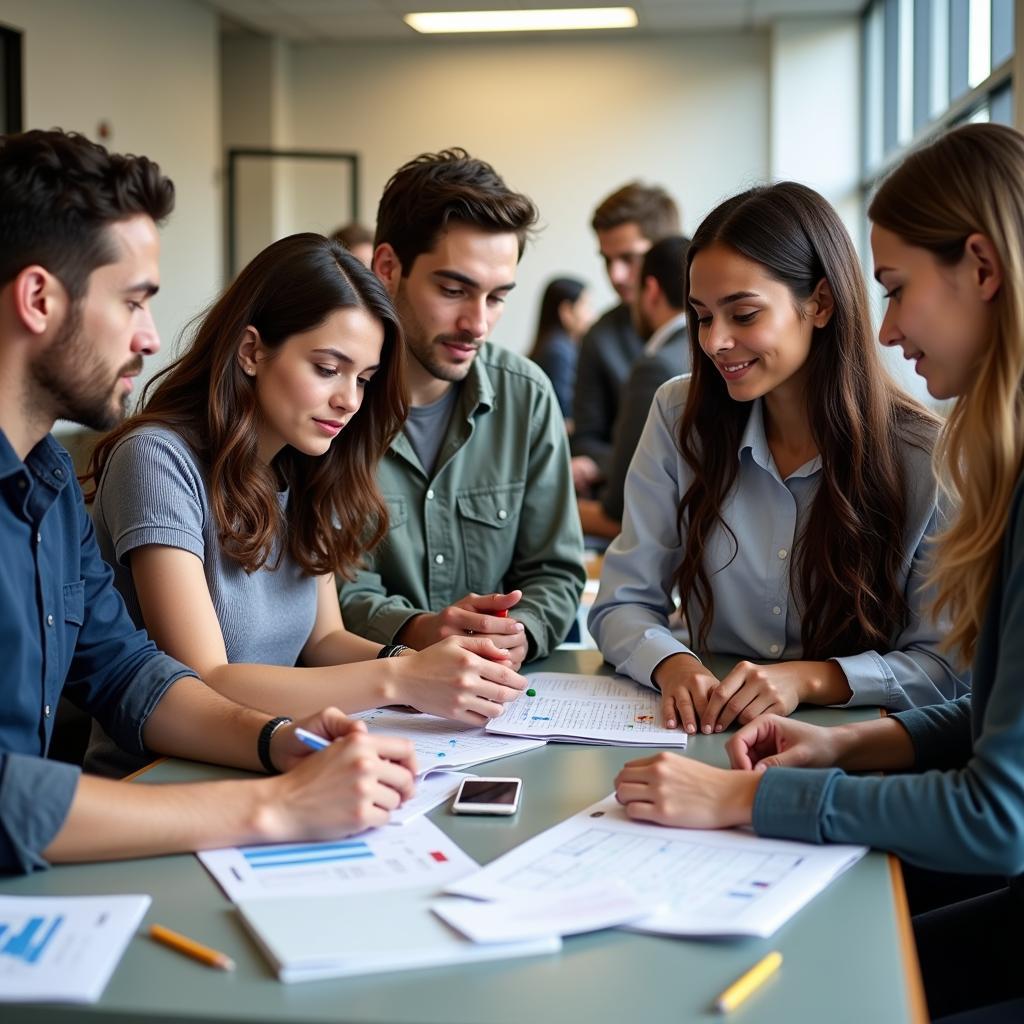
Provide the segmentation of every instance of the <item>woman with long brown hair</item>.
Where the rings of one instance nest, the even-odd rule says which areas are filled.
[[[386,535],[388,514],[376,487],[376,465],[407,415],[401,330],[393,306],[378,279],[343,247],[316,234],[299,234],[277,241],[255,257],[201,320],[189,350],[150,383],[143,409],[99,442],[89,472],[96,484],[94,518],[98,542],[132,615],[164,650],[198,672],[208,685],[243,704],[294,717],[330,703],[350,712],[387,704],[405,704],[462,721],[483,723],[519,692],[524,680],[504,665],[506,654],[481,638],[451,638],[421,652],[378,645],[346,631],[339,611],[335,578],[351,577],[362,556]],[[90,761],[112,767],[109,744]]]
[[[931,1018],[955,1014],[956,1022],[1024,1019],[1024,976],[1020,969],[1020,923],[1024,903],[1024,439],[1024,135],[1003,125],[971,124],[954,130],[911,155],[884,181],[870,206],[875,274],[889,300],[879,339],[912,359],[934,398],[957,398],[936,448],[937,468],[959,511],[937,537],[930,572],[936,607],[951,619],[946,644],[972,663],[972,692],[954,701],[861,723],[826,729],[769,714],[741,729],[728,745],[733,772],[670,756],[629,763],[617,777],[617,794],[630,816],[669,825],[708,828],[750,824],[762,835],[811,841],[866,844],[897,853],[903,860],[937,875],[929,887],[957,899],[913,919]],[[887,772],[885,777],[844,773]]]
[[[936,487],[929,463],[937,421],[891,382],[880,363],[871,332],[865,287],[853,246],[835,211],[820,195],[799,184],[786,182],[747,191],[720,204],[701,224],[687,254],[692,379],[669,382],[658,393],[627,479],[622,533],[608,550],[590,627],[603,653],[620,671],[661,690],[666,723],[711,733],[769,712],[789,715],[799,703],[877,704],[894,710],[953,698],[967,688],[938,648],[942,628],[923,613],[922,572],[928,533],[936,526]],[[720,680],[697,659],[697,652],[728,653],[744,659]],[[671,628],[676,592],[681,600],[681,624]]]

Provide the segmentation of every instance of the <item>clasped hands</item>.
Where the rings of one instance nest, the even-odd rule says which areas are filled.
[[[691,735],[699,730],[706,734],[721,732],[735,722],[744,725],[765,714],[790,715],[801,702],[824,704],[844,703],[852,694],[842,669],[836,662],[789,661],[763,665],[741,660],[721,681],[693,655],[679,652],[658,664],[652,677],[662,693],[662,715],[667,728],[680,727]]]

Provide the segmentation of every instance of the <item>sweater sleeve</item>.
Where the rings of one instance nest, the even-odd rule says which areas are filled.
[[[996,574],[974,664],[974,694],[952,704],[910,712],[898,717],[913,739],[920,773],[878,777],[850,777],[837,770],[770,769],[760,783],[754,807],[754,827],[760,834],[809,840],[860,843],[892,851],[913,864],[936,870],[1013,876],[1024,873],[1024,687],[1020,686],[1024,665],[1024,506],[1019,488],[1013,504],[1000,573]]]

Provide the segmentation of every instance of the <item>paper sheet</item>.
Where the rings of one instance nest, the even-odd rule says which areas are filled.
[[[829,845],[821,846],[762,838],[743,830],[708,831],[673,829],[629,820],[612,795],[514,849],[476,873],[446,887],[448,893],[493,900],[507,899],[516,892],[560,894],[618,879],[642,896],[664,902],[666,909],[631,925],[634,930],[675,935],[734,935],[769,936],[837,876],[867,853],[864,847]]]
[[[428,819],[420,818],[399,829],[387,826],[335,841],[268,845],[205,851],[196,855],[232,901],[289,897],[340,895],[431,886],[438,888],[473,871],[477,864]]]
[[[417,778],[415,795],[391,813],[389,825],[401,826],[422,816],[454,795],[463,779],[477,777],[473,774],[444,769],[446,770],[433,770],[426,775],[421,775]]]
[[[518,941],[554,936],[572,935],[622,925],[650,915],[661,908],[658,903],[631,890],[620,882],[614,881],[596,886],[582,886],[560,894],[541,893],[529,894],[517,893],[514,898],[491,903],[452,896],[436,900],[430,905],[433,912],[474,942],[483,943]]]
[[[662,726],[659,694],[624,677],[589,676],[564,673],[536,673],[529,676],[529,687],[537,692],[535,696],[523,695],[507,706],[503,714],[486,725],[487,733],[604,744],[686,748],[687,736],[680,730],[668,730]]]
[[[94,1002],[98,1000],[130,940],[134,935],[151,901],[149,895],[119,895],[92,897],[30,897],[0,896],[0,1001]]]
[[[534,749],[544,745],[546,741],[541,738],[520,738],[491,735],[481,727],[466,725],[431,715],[412,712],[401,712],[388,709],[375,709],[350,716],[365,721],[373,731],[408,739],[414,744],[420,776],[437,768],[463,768]]]

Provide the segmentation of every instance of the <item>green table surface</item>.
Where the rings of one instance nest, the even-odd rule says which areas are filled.
[[[721,1019],[712,1009],[714,997],[769,950],[780,949],[785,961],[777,975],[729,1017],[738,1024],[798,1024],[802,1022],[891,1022],[915,1020],[916,964],[900,940],[906,912],[894,891],[888,857],[873,852],[828,887],[770,940],[692,941],[611,930],[566,939],[559,955],[287,985],[278,983],[222,893],[194,856],[173,856],[107,864],[59,867],[28,877],[2,880],[0,893],[33,895],[147,893],[154,899],[144,923],[159,922],[230,954],[239,966],[230,974],[206,968],[139,935],[130,943],[100,1002],[92,1006],[2,1005],[0,1019],[4,1024],[77,1021],[215,1022],[328,1021],[388,1024],[540,1024],[544,1022],[682,1022]],[[444,804],[430,817],[472,856],[483,864],[611,792],[613,776],[625,761],[653,751],[569,744],[553,745],[470,769],[480,774],[521,776],[525,783],[521,810],[511,819],[455,817]],[[138,780],[147,784],[223,778],[238,773],[187,762],[163,760]],[[603,672],[597,652],[559,652],[533,670]],[[725,766],[722,736],[691,738],[687,756]],[[806,720],[827,724],[878,715],[875,709],[848,711],[816,709],[799,713]]]

